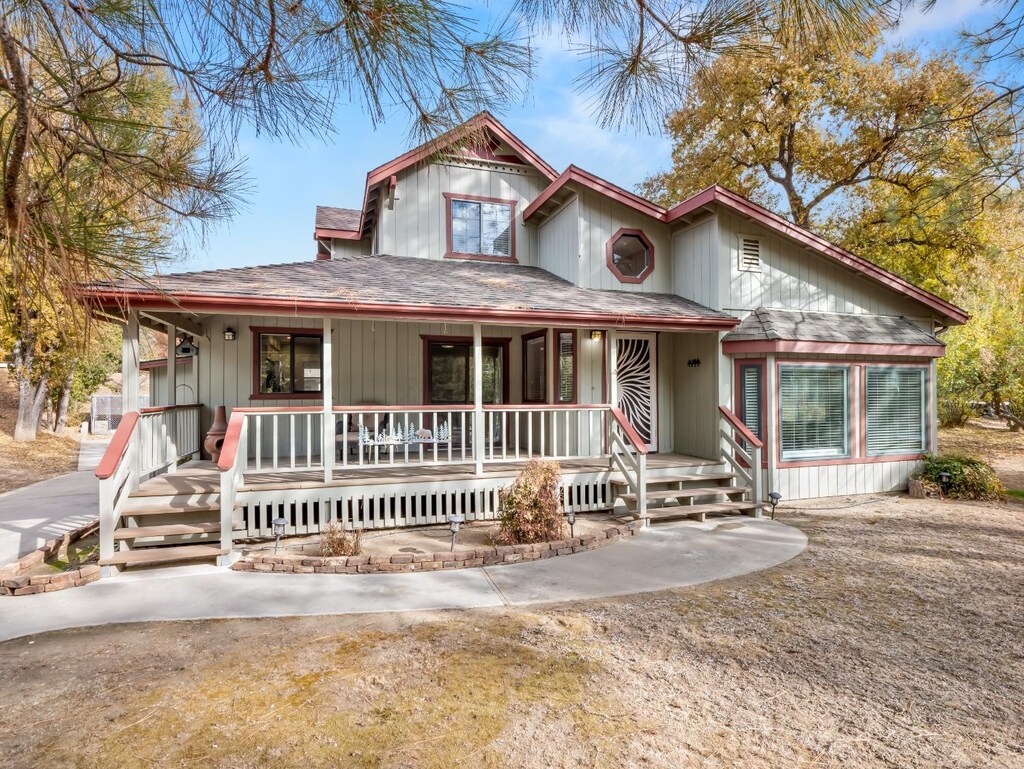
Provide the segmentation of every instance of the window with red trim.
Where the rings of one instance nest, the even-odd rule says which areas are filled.
[[[255,392],[262,395],[320,394],[322,390],[322,335],[314,333],[299,333],[267,331],[256,334],[257,358]]]
[[[576,332],[572,330],[555,332],[555,357],[556,403],[576,403]]]
[[[737,395],[738,415],[740,419],[757,438],[764,440],[763,424],[765,411],[764,398],[764,365],[760,363],[740,363],[737,369]]]
[[[445,193],[447,205],[447,224],[448,246],[447,256],[462,257],[479,257],[492,260],[515,261],[515,235],[514,230],[515,202],[467,195],[461,196]]]
[[[547,361],[546,354],[547,332],[541,331],[522,338],[523,350],[523,403],[547,403],[546,365]]]
[[[608,242],[606,248],[607,266],[622,283],[642,283],[654,270],[654,246],[643,232],[637,229],[621,228]]]

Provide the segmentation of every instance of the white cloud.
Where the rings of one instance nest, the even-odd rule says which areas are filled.
[[[901,41],[931,36],[937,34],[944,35],[958,32],[972,16],[989,16],[992,12],[991,7],[985,8],[976,0],[938,0],[930,11],[923,10],[919,1],[904,12],[897,29],[890,33],[890,39]]]

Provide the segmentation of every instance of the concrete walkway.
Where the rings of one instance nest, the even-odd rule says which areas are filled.
[[[199,566],[126,573],[79,588],[50,593],[0,599],[0,641],[58,629],[104,624],[162,620],[263,617],[476,608],[598,598],[692,585],[754,572],[789,560],[804,550],[808,541],[800,530],[770,520],[733,517],[706,521],[655,525],[637,536],[604,548],[571,556],[506,566],[408,574],[341,575],[251,573]]]
[[[79,471],[0,494],[0,567],[41,546],[46,540],[56,538],[97,518],[98,514],[98,486],[93,471]]]

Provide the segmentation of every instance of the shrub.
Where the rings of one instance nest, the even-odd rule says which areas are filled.
[[[561,480],[560,467],[557,462],[534,459],[529,461],[513,483],[499,492],[499,509],[500,527],[497,539],[504,544],[523,544],[555,540],[562,536],[565,524],[561,496]]]
[[[967,424],[968,420],[974,416],[974,400],[968,395],[950,393],[939,398],[937,413],[939,423],[943,428],[954,427],[961,427]]]
[[[999,500],[1005,495],[1005,488],[990,465],[978,459],[959,455],[930,455],[925,458],[924,467],[919,477],[932,482],[941,484],[940,473],[949,473],[950,479],[945,493],[949,498],[982,500]]]
[[[348,530],[337,520],[333,520],[321,531],[320,540],[320,555],[324,557],[359,555],[361,551],[361,530]]]

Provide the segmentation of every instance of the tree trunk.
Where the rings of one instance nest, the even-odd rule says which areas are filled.
[[[71,370],[61,387],[57,403],[54,427],[53,432],[57,435],[64,435],[65,431],[72,387],[74,380],[74,363],[72,363]]]
[[[13,437],[15,441],[30,441],[35,439],[48,388],[46,378],[42,377],[38,383],[32,384],[31,371],[34,360],[31,344],[25,344],[25,340],[20,340],[15,344],[14,355],[14,367],[19,396],[17,417]]]

